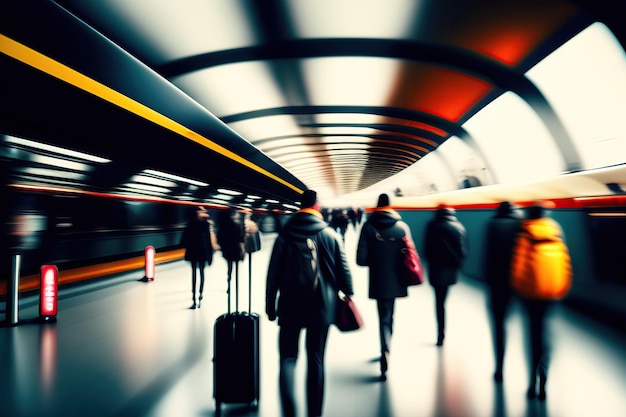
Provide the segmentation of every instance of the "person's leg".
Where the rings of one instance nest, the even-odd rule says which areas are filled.
[[[388,367],[391,337],[393,333],[393,323],[394,299],[378,299],[377,303],[379,319],[379,330],[381,350],[380,366],[381,370],[381,379],[385,380]]]
[[[279,335],[279,354],[280,360],[279,383],[279,390],[280,392],[283,417],[294,417],[297,415],[296,411],[295,394],[294,390],[295,386],[295,370],[298,356],[299,338],[301,328],[293,325],[284,324],[280,326]]]
[[[196,261],[191,261],[192,275],[192,299],[193,303],[191,307],[193,309],[197,308],[196,307],[196,283],[197,279],[196,266]]]
[[[445,301],[447,297],[448,291],[448,286],[437,286],[434,287],[436,303],[436,313],[438,328],[437,346],[442,346],[445,335]]]
[[[203,294],[205,279],[205,262],[201,260],[198,264],[198,265],[200,276],[199,294],[198,299],[198,307],[199,309],[201,305],[201,301],[203,300]]]
[[[529,335],[529,380],[527,394],[527,398],[534,398],[537,396],[536,385],[539,368],[542,358],[543,345],[542,335],[543,331],[542,326],[542,310],[538,301],[532,300],[524,300],[524,305],[527,312]]]
[[[309,326],[306,331],[307,365],[307,399],[308,417],[318,417],[322,415],[324,392],[325,383],[324,362],[325,350],[328,332],[329,329],[327,325],[322,325],[318,322]]]
[[[537,365],[537,369],[539,381],[538,399],[545,400],[546,396],[546,388],[547,376],[550,358],[551,350],[548,325],[548,315],[551,304],[549,301],[539,301],[537,308],[537,335],[538,355],[539,357]]]
[[[490,305],[492,320],[495,363],[495,369],[494,378],[496,382],[502,382],[503,378],[503,368],[505,349],[506,332],[504,324],[508,303],[508,299],[501,295],[497,294],[491,294],[491,301]]]

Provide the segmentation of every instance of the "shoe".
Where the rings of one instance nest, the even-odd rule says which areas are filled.
[[[440,347],[443,346],[444,336],[445,335],[439,335],[437,339],[436,345]]]
[[[503,382],[503,375],[502,371],[496,371],[494,374],[494,378],[495,382],[499,383]]]
[[[198,299],[197,306],[199,309],[201,306],[201,302],[203,299],[203,298],[202,294],[200,294]]]
[[[390,352],[383,352],[383,354],[381,356],[380,361],[381,373],[385,373],[388,369],[389,353]]]
[[[192,307],[191,305],[190,309],[196,309],[197,306],[195,302],[193,302]]]
[[[388,369],[389,353],[390,352],[383,352],[380,359],[380,364],[381,374],[380,379],[381,381],[385,381],[387,380],[386,373]]]
[[[537,396],[537,399],[541,401],[545,401],[546,399],[546,393],[545,389],[540,389],[540,390]]]
[[[537,397],[536,390],[535,386],[530,386],[527,391],[526,396],[528,399],[534,399]]]
[[[546,378],[544,377],[540,376],[539,381],[539,392],[537,396],[538,399],[542,401],[545,401],[546,399],[546,389],[545,391]]]

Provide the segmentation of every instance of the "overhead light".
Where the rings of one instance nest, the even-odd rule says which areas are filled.
[[[243,194],[244,193],[237,191],[228,189],[220,188],[217,190],[219,193],[226,194],[232,196],[238,196]]]
[[[153,177],[144,175],[134,175],[131,179],[132,182],[138,183],[142,183],[156,186],[167,187],[172,188],[178,185],[174,182],[165,180],[158,178]]]
[[[76,162],[65,159],[37,154],[34,154],[29,158],[31,162],[44,165],[49,165],[76,171],[92,171],[92,166],[84,163]]]
[[[144,170],[144,173],[165,178],[171,179],[176,181],[180,181],[199,186],[204,187],[209,185],[209,184],[199,181],[183,177],[176,175],[150,169],[146,169],[148,170]]]
[[[78,181],[86,179],[84,174],[82,174],[73,172],[42,168],[27,167],[22,170],[22,172],[40,177],[54,177],[58,178],[69,179]]]
[[[230,201],[233,197],[232,195],[224,194],[218,194],[212,197],[215,199],[218,199],[224,201]]]
[[[11,136],[6,136],[6,142],[35,149],[55,153],[74,158],[99,163],[109,163],[111,160],[80,152],[67,149],[30,140]]]
[[[272,199],[266,199],[265,201],[268,203],[278,204],[279,202],[279,201]]]
[[[124,185],[129,188],[134,189],[145,191],[149,191],[159,193],[169,193],[170,190],[166,188],[149,185],[145,184],[137,183],[128,183]]]

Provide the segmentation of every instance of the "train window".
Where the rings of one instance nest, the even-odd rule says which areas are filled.
[[[590,241],[592,246],[595,272],[595,276],[597,280],[612,282],[626,285],[626,241],[624,237],[626,234],[626,213],[613,213],[591,212],[588,217],[590,225],[591,235]]]
[[[555,110],[573,139],[586,169],[596,168],[624,162],[626,159],[623,151],[626,147],[626,124],[622,123],[626,116],[626,55],[623,48],[608,29],[602,23],[595,23],[553,53],[529,71],[527,75],[541,90]]]

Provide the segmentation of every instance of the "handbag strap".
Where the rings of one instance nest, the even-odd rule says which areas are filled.
[[[371,226],[375,232],[375,236],[378,241],[382,241],[393,242],[402,241],[402,237],[406,236],[406,230],[404,235],[398,238],[391,236],[386,236],[380,232],[377,228],[372,225]]]

